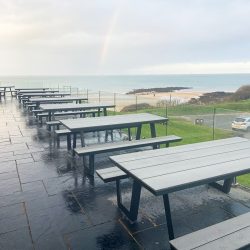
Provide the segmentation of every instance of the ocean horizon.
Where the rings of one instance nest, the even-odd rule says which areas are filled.
[[[177,75],[105,75],[101,76],[92,75],[59,76],[0,76],[0,86],[9,85],[9,84],[14,85],[17,87],[36,87],[38,86],[55,88],[59,87],[70,86],[74,88],[94,90],[95,91],[104,91],[114,93],[125,93],[134,89],[143,88],[170,87],[186,87],[191,89],[191,91],[210,92],[219,91],[234,92],[241,86],[250,84],[250,74],[181,74]]]

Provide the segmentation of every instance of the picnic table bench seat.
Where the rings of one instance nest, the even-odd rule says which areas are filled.
[[[38,117],[38,114],[44,112],[40,109],[33,109],[32,111],[35,116]]]
[[[250,212],[244,214],[211,226],[183,236],[170,241],[171,248],[178,250],[189,250],[193,249],[206,250],[210,249],[214,250],[225,249],[229,250],[240,249],[250,249]]]
[[[47,130],[51,131],[51,127],[56,127],[58,131],[61,123],[59,122],[61,121],[56,120],[54,121],[48,121],[46,122]]]
[[[91,146],[75,148],[74,151],[77,155],[82,156],[89,156],[89,173],[93,175],[94,173],[94,158],[95,154],[97,154],[116,151],[135,148],[149,146],[153,146],[153,148],[155,148],[161,144],[166,144],[168,147],[169,143],[181,141],[182,139],[181,137],[173,135],[168,135],[170,136],[157,137],[139,140],[120,142],[106,143],[98,145],[91,145]]]
[[[110,167],[108,168],[96,170],[96,172],[97,174],[104,183],[112,182],[118,180],[128,178],[127,174],[123,171],[117,167]]]
[[[37,106],[34,104],[28,104],[27,106],[29,111],[30,110],[31,110],[35,108]]]
[[[55,130],[55,139],[57,143],[58,148],[60,145],[60,136],[62,136],[66,135],[67,139],[67,147],[69,151],[71,148],[71,131],[68,129],[62,129],[60,130]]]

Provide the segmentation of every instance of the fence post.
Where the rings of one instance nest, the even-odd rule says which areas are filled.
[[[136,107],[136,111],[137,113],[138,105],[137,94],[136,96],[135,94]]]
[[[114,93],[114,112],[116,115],[116,93]]]
[[[87,88],[86,93],[87,102],[89,102],[88,98],[89,96],[88,90]]]
[[[101,91],[99,91],[99,102],[100,104],[101,96]]]
[[[215,138],[215,120],[216,112],[216,108],[214,108],[213,111],[213,141]]]
[[[166,118],[168,118],[168,109],[167,100],[166,103],[165,110],[166,114],[165,112]],[[166,123],[166,135],[168,135],[168,120]]]

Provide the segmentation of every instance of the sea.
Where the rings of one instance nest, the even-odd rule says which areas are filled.
[[[135,89],[144,88],[167,87],[185,87],[190,88],[190,91],[209,92],[219,91],[234,92],[241,86],[250,84],[250,74],[183,74],[181,75],[116,75],[94,76],[16,76],[0,76],[0,86],[9,85],[15,85],[16,88],[41,87],[59,88],[69,86],[83,90],[105,91],[112,93],[120,93],[122,94]]]

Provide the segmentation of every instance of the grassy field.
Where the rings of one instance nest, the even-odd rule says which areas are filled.
[[[205,114],[209,114],[213,115],[215,107],[216,109],[216,114],[223,113],[237,113],[237,111],[242,112],[250,112],[250,100],[245,101],[236,102],[228,103],[223,103],[215,105],[180,105],[173,107],[163,108],[143,109],[136,112],[145,112],[155,114],[162,116],[168,117],[169,119],[167,126],[164,124],[157,124],[156,130],[157,132],[157,136],[169,135],[174,134],[182,137],[184,139],[182,141],[171,145],[173,146],[183,144],[187,144],[218,139],[227,138],[233,136],[232,132],[228,130],[216,129],[213,131],[212,127],[196,125],[191,122],[184,119],[180,116],[190,115]],[[242,185],[250,187],[250,174],[237,177],[237,181]],[[142,129],[142,137],[148,138],[152,136],[150,136],[150,131],[149,126],[144,125]],[[135,136],[136,130],[132,130],[132,135]]]

